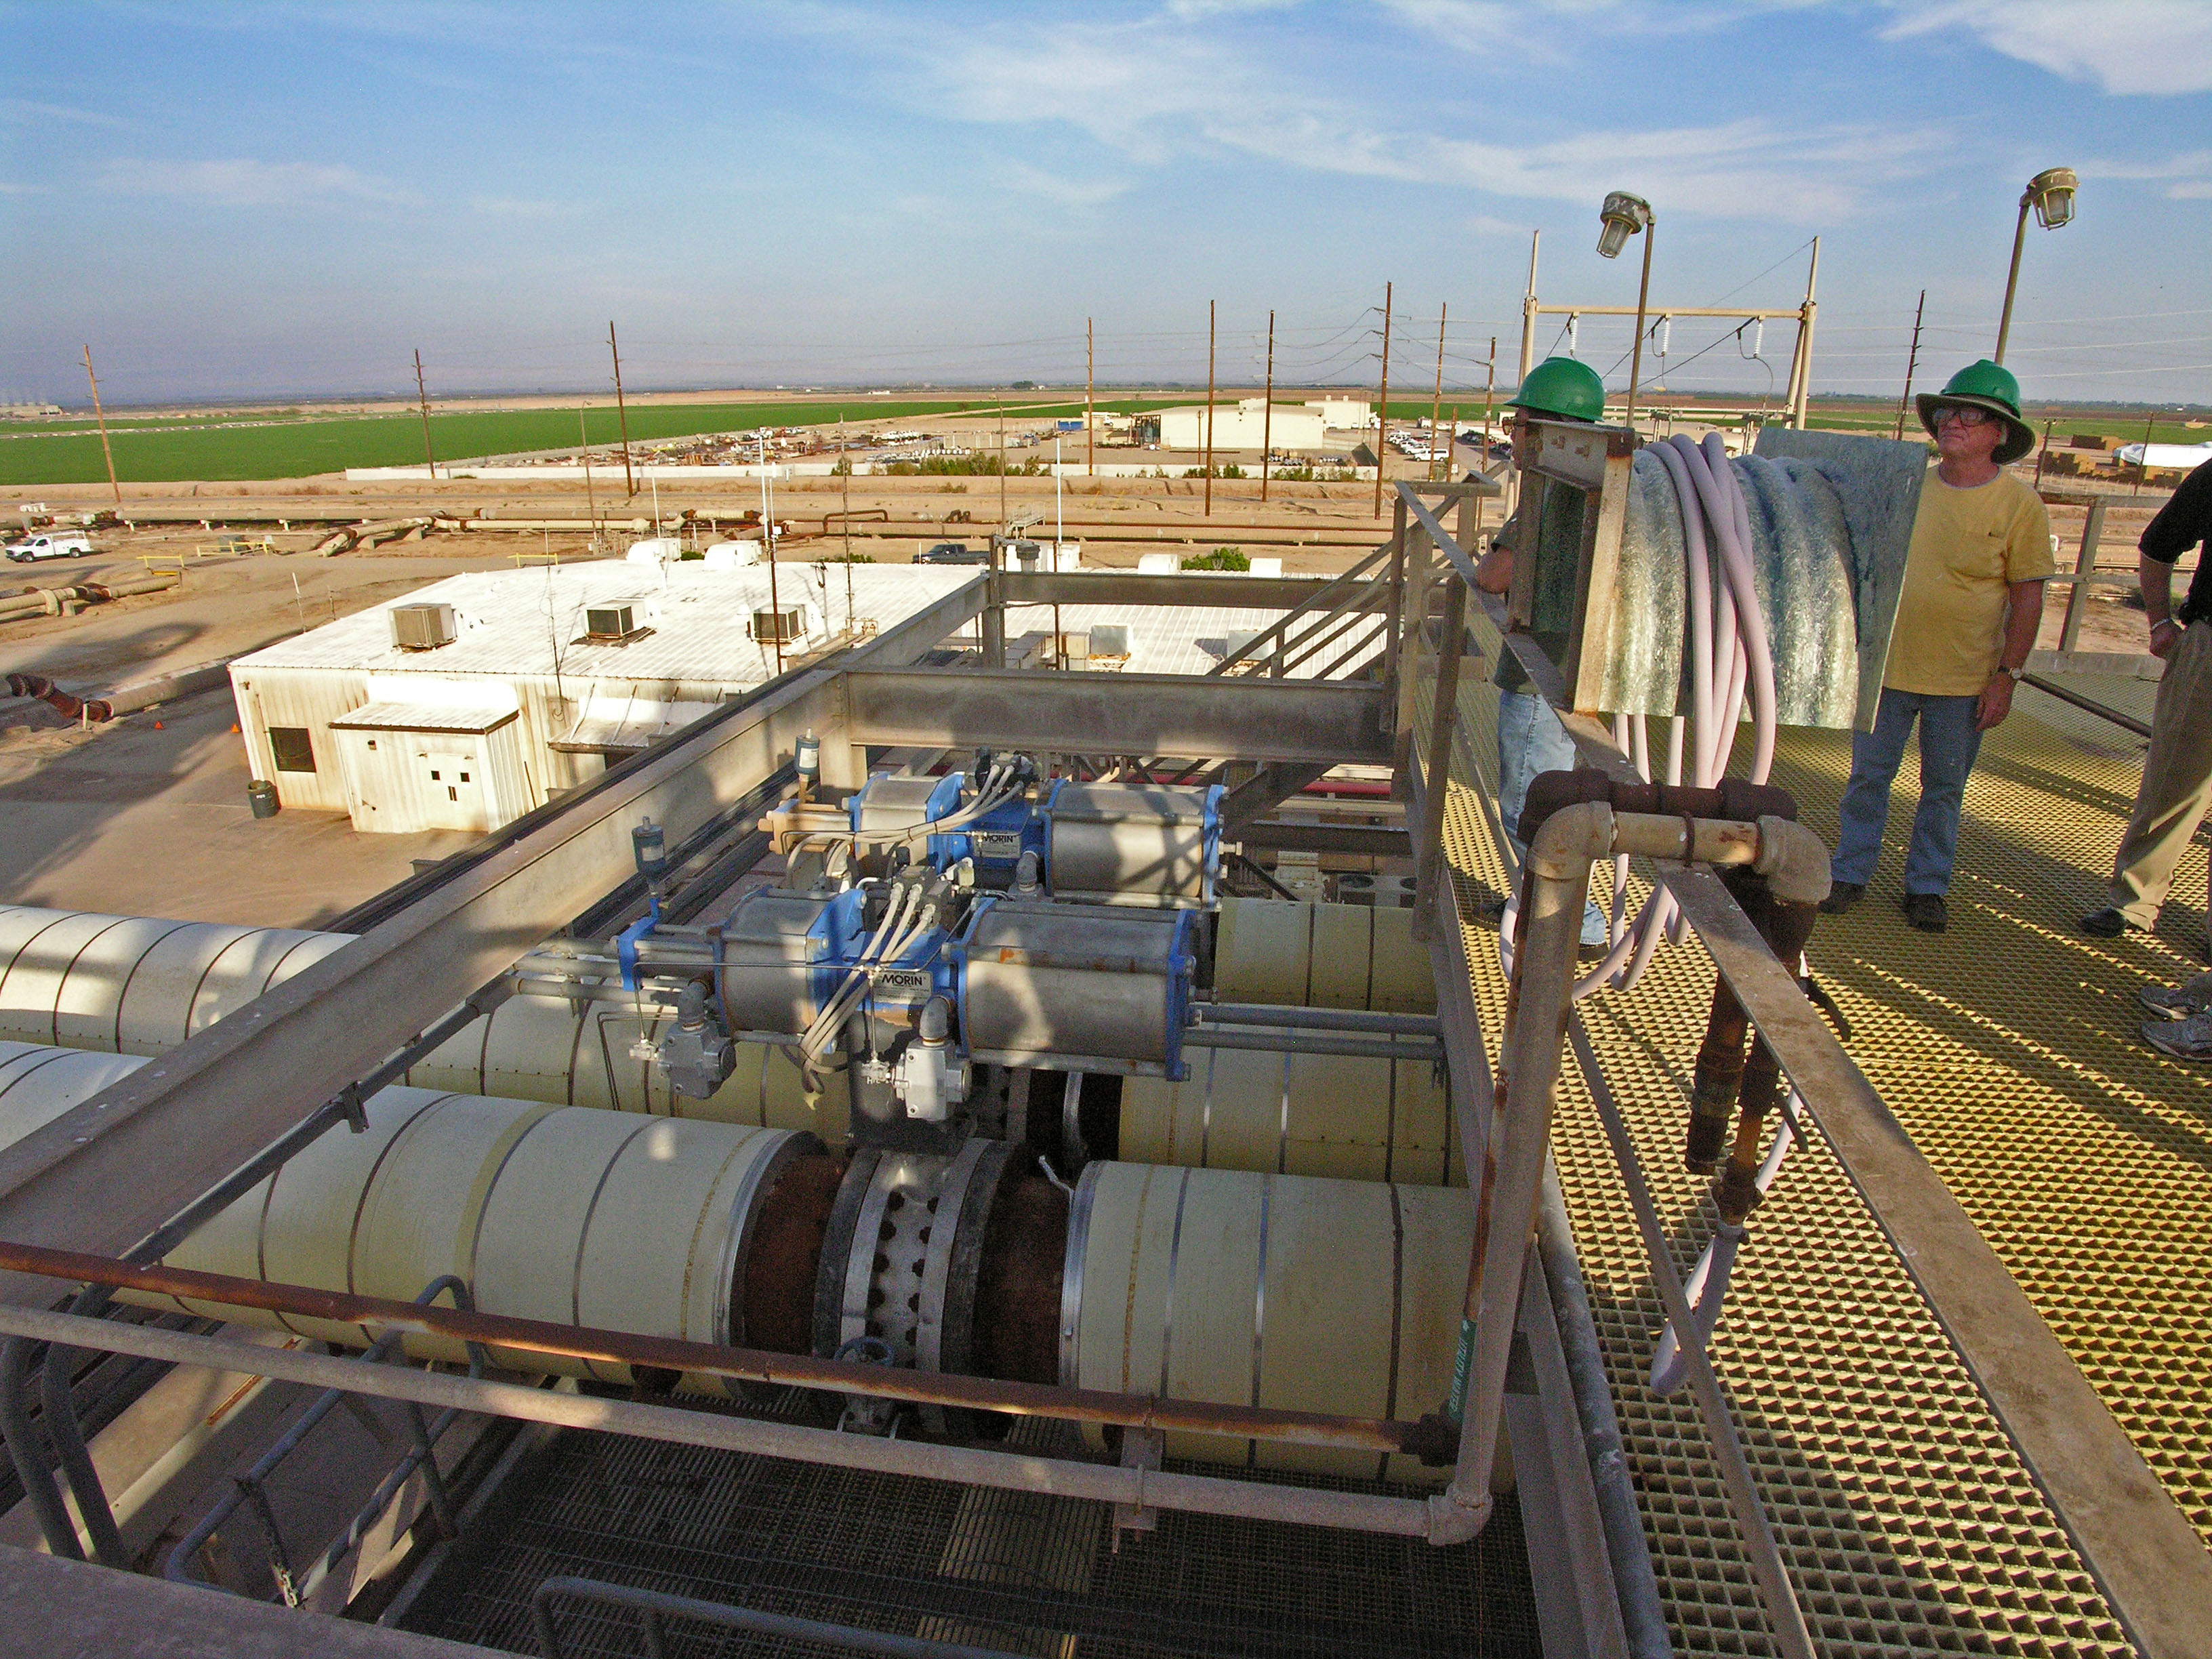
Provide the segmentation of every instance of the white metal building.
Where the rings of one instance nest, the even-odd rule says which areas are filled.
[[[1278,450],[1309,451],[1322,447],[1324,422],[1321,410],[1303,405],[1276,404],[1270,417],[1264,398],[1244,398],[1233,404],[1218,404],[1213,411],[1213,448],[1217,451],[1259,452],[1266,442]],[[1206,447],[1207,409],[1201,405],[1169,408],[1139,416],[1137,424],[1141,434],[1152,421],[1158,422],[1158,444],[1171,450],[1201,450]]]
[[[233,690],[253,777],[274,783],[283,806],[347,811],[362,831],[490,830],[546,801],[548,790],[576,786],[777,672],[769,568],[711,568],[695,562],[654,568],[605,560],[564,566],[459,574],[234,660]],[[780,562],[775,584],[787,659],[898,622],[982,573],[962,567],[848,567]]]

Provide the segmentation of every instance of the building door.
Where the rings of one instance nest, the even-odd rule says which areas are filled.
[[[482,739],[474,736],[449,736],[419,733],[413,735],[415,783],[424,804],[422,828],[483,831],[495,827],[489,803],[490,793],[480,756]]]

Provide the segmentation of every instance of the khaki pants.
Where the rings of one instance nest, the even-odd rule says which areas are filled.
[[[2148,930],[2154,924],[2181,856],[2212,803],[2212,621],[2198,621],[2185,629],[2168,659],[2156,696],[2149,750],[2134,811],[2116,859],[2110,902],[2135,924]]]

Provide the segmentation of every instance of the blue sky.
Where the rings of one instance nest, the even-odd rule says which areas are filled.
[[[1520,0],[965,6],[0,3],[0,395],[82,402],[85,343],[116,401],[410,392],[417,346],[436,392],[605,388],[607,321],[621,327],[627,380],[639,386],[1081,381],[1085,318],[1096,318],[1100,379],[1204,380],[1207,301],[1218,303],[1222,378],[1256,380],[1272,307],[1281,379],[1371,383],[1385,281],[1395,283],[1393,386],[1434,384],[1439,305],[1449,305],[1447,389],[1480,388],[1492,334],[1510,382],[1531,228],[1543,231],[1539,288],[1547,302],[1633,303],[1636,262],[1596,258],[1597,204],[1609,188],[1638,190],[1656,205],[1655,303],[1795,305],[1814,234],[1821,237],[1814,389],[1895,394],[1918,290],[1929,291],[1923,382],[1990,348],[2020,185],[2039,167],[2071,164],[2083,177],[2077,223],[2029,234],[2010,360],[2030,396],[2212,401],[2212,3],[2205,0]],[[1671,382],[1759,393],[1786,375],[1791,325],[1741,335],[1686,319],[1669,331]],[[1631,325],[1593,318],[1577,333],[1579,354],[1622,384]]]

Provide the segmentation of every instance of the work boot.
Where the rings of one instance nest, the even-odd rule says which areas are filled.
[[[2094,938],[2106,939],[2116,938],[2129,931],[2147,931],[2117,908],[2108,906],[2088,914],[2081,920],[2079,926],[2083,933]]]
[[[2138,990],[2138,1001],[2144,1009],[2167,1020],[2185,1020],[2212,1010],[2212,973],[2198,975],[2178,987],[2147,986]]]
[[[1944,895],[1932,893],[1907,893],[1902,902],[1902,908],[1910,925],[1921,931],[1931,933],[1945,933],[1948,926],[1948,907]]]
[[[1865,884],[1834,881],[1829,896],[1820,903],[1819,908],[1824,914],[1840,915],[1848,912],[1860,901],[1865,891]]]
[[[2141,1027],[2142,1037],[2154,1048],[2177,1058],[2197,1060],[2212,1060],[2212,1013],[2199,1013],[2185,1019],[2152,1021]]]

